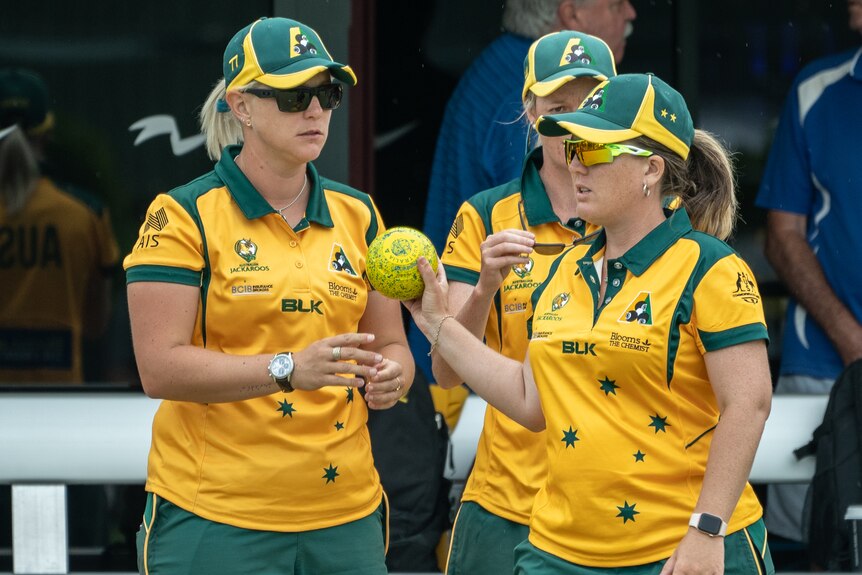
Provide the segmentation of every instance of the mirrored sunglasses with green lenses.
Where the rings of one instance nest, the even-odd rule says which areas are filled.
[[[635,147],[622,144],[602,144],[581,140],[567,139],[563,141],[565,150],[566,160],[569,165],[576,156],[583,166],[590,166],[603,163],[611,163],[617,157],[624,154],[646,157],[652,156],[653,152]]]
[[[322,108],[328,110],[335,109],[340,105],[343,95],[343,85],[338,83],[331,83],[313,87],[301,87],[288,89],[258,88],[249,88],[242,91],[263,98],[275,98],[280,112],[298,112],[305,111],[309,106],[313,98],[317,97]]]

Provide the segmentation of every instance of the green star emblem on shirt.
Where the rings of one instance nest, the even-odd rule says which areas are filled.
[[[617,506],[617,509],[621,512],[616,515],[616,517],[622,517],[624,524],[629,520],[635,521],[634,515],[641,513],[635,510],[636,503],[629,505],[627,501],[625,501],[623,506]]]
[[[334,426],[338,432],[344,429],[344,423],[338,421],[337,420]]]
[[[560,440],[566,443],[566,448],[570,447],[574,447],[574,442],[581,440],[577,436],[577,430],[573,430],[571,426],[570,426],[568,431],[563,430],[563,438]]]
[[[352,403],[354,399],[354,389],[352,388],[346,388],[347,394],[347,403]]]
[[[644,462],[645,460],[645,455],[647,455],[639,450],[632,456],[635,458],[635,462]]]
[[[292,403],[288,403],[286,399],[283,401],[279,401],[279,406],[275,411],[282,411],[282,418],[289,415],[292,419],[293,414],[296,410]]]
[[[321,477],[326,480],[326,485],[330,482],[335,482],[336,477],[340,475],[337,471],[337,466],[333,467],[331,463],[330,463],[328,468],[324,468],[325,475]]]
[[[620,387],[615,384],[615,380],[610,380],[606,375],[604,380],[597,380],[601,385],[600,389],[607,395],[612,394],[616,395],[616,389]]]
[[[659,431],[666,432],[666,427],[672,426],[667,421],[667,417],[662,417],[657,414],[654,416],[650,416],[652,422],[648,425],[655,428],[656,435]]]

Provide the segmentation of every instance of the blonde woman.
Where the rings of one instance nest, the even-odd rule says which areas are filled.
[[[134,349],[146,394],[164,400],[154,420],[147,484],[148,500],[138,541],[142,573],[385,573],[385,504],[379,477],[374,467],[366,424],[368,409],[386,409],[404,395],[413,379],[413,362],[407,347],[398,303],[370,290],[363,279],[367,246],[384,228],[370,196],[319,175],[313,164],[326,143],[331,115],[340,103],[344,86],[357,82],[351,68],[333,61],[315,30],[293,19],[263,18],[241,29],[228,44],[223,59],[224,79],[212,92],[201,115],[209,153],[217,162],[213,171],[152,201],[134,250],[125,260]],[[334,269],[330,263],[341,257],[350,264]]]

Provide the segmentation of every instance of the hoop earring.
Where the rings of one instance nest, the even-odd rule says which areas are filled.
[[[645,181],[643,184],[643,193],[644,197],[649,197],[649,196],[651,192]]]

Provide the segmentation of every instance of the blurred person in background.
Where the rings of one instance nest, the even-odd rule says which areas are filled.
[[[47,175],[50,171],[45,151],[55,125],[47,85],[34,71],[19,69],[0,69],[0,129],[5,136],[0,141],[0,285],[7,291],[0,305],[0,381],[8,383],[84,383],[83,338],[96,338],[104,332],[110,315],[112,275],[118,263],[119,252],[107,209],[94,195]]]
[[[806,66],[797,76],[786,99],[755,204],[768,210],[765,252],[770,263],[791,294],[783,334],[780,370],[775,392],[779,394],[828,394],[842,369],[862,356],[862,267],[856,263],[862,250],[862,226],[858,225],[862,209],[862,165],[857,135],[862,129],[862,47],[819,59]],[[804,541],[803,509],[808,485],[769,485],[765,520],[771,534],[797,542]],[[862,0],[848,0],[849,27],[862,35]]]

